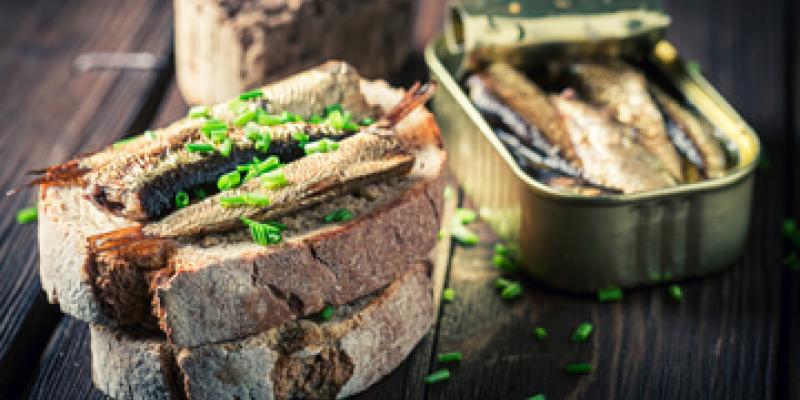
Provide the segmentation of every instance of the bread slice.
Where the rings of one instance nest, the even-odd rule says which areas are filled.
[[[400,363],[427,332],[434,319],[434,312],[429,264],[424,263],[405,268],[405,273],[380,292],[338,308],[330,322],[306,319],[292,321],[246,339],[191,348],[182,348],[170,345],[164,338],[147,338],[137,337],[97,325],[92,325],[91,340],[93,381],[97,387],[109,396],[119,399],[173,399],[186,397],[193,399],[341,398],[360,392],[389,372]]]
[[[438,141],[419,151],[413,171],[408,176],[370,185],[355,193],[344,195],[281,220],[289,226],[280,245],[262,246],[252,243],[245,231],[187,240],[171,253],[135,252],[98,261],[92,258],[87,246],[89,236],[131,226],[133,222],[100,210],[86,199],[79,188],[47,186],[41,190],[39,205],[40,216],[39,231],[42,285],[50,301],[59,303],[63,311],[85,321],[108,326],[162,331],[173,344],[186,347],[244,338],[296,318],[317,313],[327,304],[340,305],[369,294],[388,284],[402,274],[406,266],[424,260],[436,242],[435,235],[439,228],[445,156]],[[439,138],[432,115],[418,109],[398,126],[398,130],[417,135]],[[362,89],[369,102],[388,110],[402,95],[384,83],[362,82]],[[356,219],[340,225],[322,225],[322,216],[339,207],[346,207],[357,215]]]

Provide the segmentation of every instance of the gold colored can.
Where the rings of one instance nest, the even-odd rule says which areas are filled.
[[[755,167],[761,146],[755,133],[705,79],[680,58],[677,49],[662,37],[669,17],[659,18],[655,2],[613,2],[618,7],[611,10],[595,9],[591,12],[566,11],[569,18],[587,18],[585,25],[573,22],[563,26],[560,39],[550,35],[536,36],[537,21],[559,19],[550,9],[536,11],[528,7],[546,2],[517,2],[474,1],[454,3],[444,36],[430,43],[424,54],[432,77],[440,86],[432,101],[449,155],[450,166],[467,194],[479,207],[480,214],[503,239],[519,246],[522,267],[536,278],[555,287],[577,291],[594,291],[608,287],[630,287],[676,280],[719,271],[732,264],[741,254],[748,233]],[[521,67],[541,65],[557,58],[599,53],[618,55],[636,59],[652,68],[715,126],[737,150],[736,164],[722,177],[643,193],[589,196],[561,191],[536,180],[522,170],[457,82],[476,58],[502,60]],[[610,28],[604,35],[597,29],[579,34],[574,28],[630,20],[632,15],[651,22],[625,22],[633,28],[628,36]],[[487,18],[493,17],[497,26],[498,14],[513,20],[520,34],[510,40],[508,34],[492,35]],[[494,7],[495,12],[477,13],[478,6]],[[568,3],[548,6],[569,8],[573,3]],[[548,30],[560,31],[557,23]]]

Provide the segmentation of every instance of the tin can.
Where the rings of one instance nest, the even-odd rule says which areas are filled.
[[[584,24],[569,23],[558,38],[544,33],[542,42],[536,39],[537,21],[558,19],[559,15],[540,10],[525,14],[526,2],[476,1],[451,4],[451,19],[444,36],[430,43],[424,54],[432,77],[440,86],[432,102],[449,156],[450,167],[468,195],[479,207],[480,214],[503,239],[519,246],[522,267],[536,278],[552,286],[572,291],[594,291],[608,287],[631,287],[677,280],[719,271],[732,264],[741,254],[748,233],[755,166],[759,157],[760,143],[755,133],[703,77],[680,58],[675,47],[662,37],[669,19],[653,15],[643,19],[642,13],[660,13],[651,2],[628,2],[613,10],[594,9],[591,13],[573,12],[569,18],[588,18]],[[534,179],[521,169],[461,88],[458,80],[476,57],[502,60],[522,67],[549,62],[553,57],[598,53],[620,55],[636,59],[658,71],[660,78],[679,92],[737,148],[737,162],[724,177],[636,194],[588,196],[560,191]],[[508,26],[499,27],[497,13],[475,13],[475,3],[492,4],[503,14],[524,14],[512,23],[519,35],[493,34],[491,26],[505,32]],[[637,22],[624,22],[634,28],[629,35],[622,35],[617,29],[585,31],[585,26],[602,25],[613,15],[613,21],[647,20],[647,29]],[[640,4],[627,16],[623,7]],[[560,31],[556,24],[551,26],[553,32]]]

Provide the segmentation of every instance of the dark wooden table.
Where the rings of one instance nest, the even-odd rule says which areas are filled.
[[[800,398],[800,285],[797,274],[780,265],[784,249],[779,226],[785,216],[800,216],[797,151],[800,134],[800,74],[797,0],[754,2],[745,0],[669,1],[665,6],[674,18],[669,35],[687,57],[697,60],[708,77],[760,134],[769,156],[769,168],[759,170],[750,239],[744,256],[725,273],[683,283],[684,300],[676,304],[661,286],[628,291],[621,302],[601,304],[592,297],[557,292],[525,278],[523,298],[510,302],[501,301],[491,286],[496,274],[489,265],[493,235],[483,224],[476,226],[483,240],[478,247],[445,246],[439,263],[446,269],[446,285],[457,290],[457,301],[441,306],[437,324],[402,365],[359,398],[519,399],[542,392],[550,399],[575,398],[691,399],[702,398]],[[0,189],[5,191],[24,182],[23,171],[65,160],[75,153],[96,149],[125,135],[162,125],[185,114],[187,108],[175,87],[171,57],[171,3],[160,0],[125,1],[87,0],[65,1],[0,1],[0,161]],[[32,192],[0,201],[0,379],[0,398],[73,399],[103,397],[91,384],[87,325],[63,315],[45,300],[37,277],[36,225],[17,226],[14,211],[32,202]],[[95,51],[145,51],[156,55],[159,65],[150,70],[111,70],[81,73],[72,66],[77,55]],[[449,382],[425,387],[421,378],[436,368],[435,354],[459,349],[465,356]],[[593,322],[596,331],[588,342],[576,345],[567,340],[572,329],[583,320]],[[412,58],[397,84],[425,76],[419,56]],[[576,376],[563,373],[565,363],[593,362],[595,373]],[[550,339],[539,343],[531,332],[537,324],[549,328]]]

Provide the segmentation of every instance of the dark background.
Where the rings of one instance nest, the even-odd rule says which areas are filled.
[[[674,21],[668,35],[685,57],[697,61],[705,75],[758,132],[766,148],[768,166],[759,169],[751,235],[744,256],[728,272],[683,283],[685,299],[679,305],[668,300],[662,287],[628,291],[621,303],[599,304],[592,298],[558,293],[526,279],[524,299],[508,305],[493,295],[487,270],[490,244],[468,249],[453,246],[450,253],[448,286],[456,288],[461,300],[442,308],[437,326],[398,370],[365,394],[363,398],[522,398],[542,391],[550,398],[743,398],[800,398],[800,287],[797,274],[780,264],[786,248],[779,231],[783,218],[799,216],[797,176],[800,166],[795,154],[800,133],[800,61],[798,57],[798,2],[791,0],[752,1],[742,0],[676,0],[664,2]],[[0,1],[0,188],[4,191],[22,183],[24,170],[63,161],[75,153],[100,147],[125,134],[138,133],[151,126],[162,126],[186,112],[175,86],[171,66],[171,3],[160,0],[116,2],[104,0]],[[90,384],[88,328],[47,304],[38,281],[35,225],[17,226],[14,211],[32,202],[33,193],[0,200],[0,231],[0,399],[26,397],[41,399],[103,398]],[[98,51],[151,51],[162,59],[165,68],[146,71],[112,71],[78,74],[71,63],[79,53]],[[431,360],[437,352],[461,349],[466,356],[450,382],[428,388],[420,383],[423,376],[437,367]],[[441,21],[440,0],[423,2],[414,41],[423,44]],[[590,341],[576,347],[563,339],[578,322],[592,320],[596,330]],[[561,370],[564,362],[592,360],[597,372],[586,376],[566,376]],[[415,56],[395,81],[407,81],[425,73],[419,56]],[[537,344],[530,332],[536,324],[548,325],[553,340]],[[484,244],[491,243],[491,232],[479,225]]]

